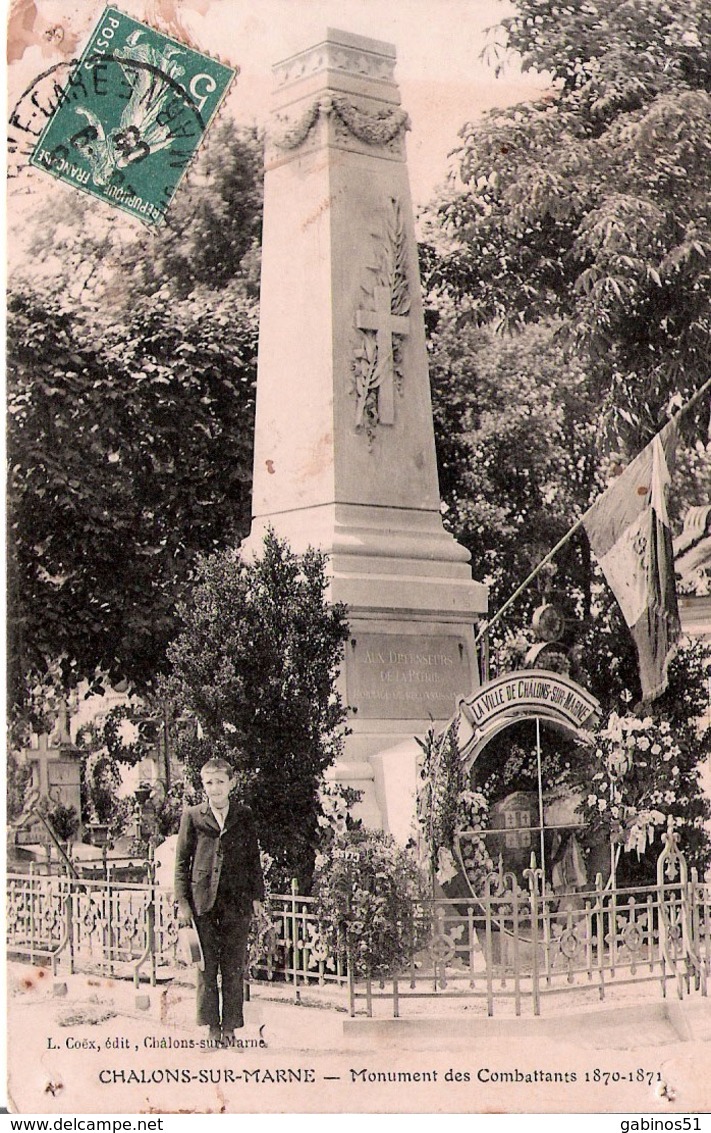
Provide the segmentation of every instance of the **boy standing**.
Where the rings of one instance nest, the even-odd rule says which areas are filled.
[[[197,971],[197,1024],[208,1026],[210,1040],[228,1043],[235,1029],[243,1026],[243,979],[251,914],[260,910],[264,889],[258,845],[251,810],[229,798],[236,782],[232,768],[223,758],[209,759],[200,771],[206,798],[203,803],[187,808],[182,815],[176,848],[175,893],[178,904],[179,923],[188,925],[193,917],[204,954],[204,971]],[[220,1009],[218,990],[218,972],[221,977],[222,1004]]]

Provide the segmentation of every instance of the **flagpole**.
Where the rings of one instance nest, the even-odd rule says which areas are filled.
[[[545,565],[547,565],[584,522],[585,514],[575,522],[567,532],[547,554],[497,612],[492,619],[486,622],[475,638],[474,642],[475,646],[481,639],[500,619],[504,613],[537,576]]]
[[[706,391],[711,389],[711,378],[708,378],[702,385],[691,397],[670,419],[671,420],[679,416],[693,406]]]
[[[538,575],[544,566],[548,564],[573,535],[583,524],[589,512],[593,508],[588,508],[584,514],[574,523],[566,533],[541,561],[490,620],[485,621],[481,629],[475,637],[474,643],[475,647],[479,642],[501,618],[505,612]],[[659,433],[674,420],[690,409],[703,395],[706,391],[711,389],[711,378],[708,378],[703,384],[691,397],[665,424],[658,432]]]

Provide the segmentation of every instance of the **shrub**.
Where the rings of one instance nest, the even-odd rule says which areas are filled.
[[[189,734],[183,734],[178,737],[175,749],[175,754],[182,764],[185,784],[190,798],[186,798],[186,805],[200,800],[203,796],[200,773],[203,766],[209,759],[218,758],[224,759],[231,765],[236,781],[235,794],[242,801],[247,801],[256,778],[256,772],[248,766],[248,761],[244,755],[224,739],[219,737],[213,739]]]
[[[52,802],[45,797],[40,802],[38,808],[49,823],[56,837],[63,842],[70,841],[78,831],[80,824],[79,814],[74,806],[67,806],[59,802]]]
[[[163,839],[178,832],[182,813],[186,806],[192,805],[198,801],[199,794],[187,779],[181,779],[170,787],[156,815],[157,833]]]
[[[273,857],[275,886],[287,888],[292,877],[297,876],[301,891],[308,891],[318,839],[319,785],[324,771],[337,759],[342,748],[345,712],[336,684],[348,631],[345,606],[327,603],[326,557],[313,549],[297,555],[271,532],[265,537],[262,556],[254,562],[243,562],[236,553],[222,552],[198,560],[192,594],[179,608],[184,627],[169,649],[173,673],[168,692],[177,704],[200,722],[207,745],[222,744],[231,750],[230,763],[254,776],[244,798],[253,810],[261,845]]]
[[[86,795],[86,811],[89,824],[106,825],[110,841],[114,840],[123,834],[134,817],[135,807],[135,800],[128,798],[118,798],[117,793],[121,783],[121,777],[118,761],[104,748],[89,753],[83,760],[83,785]]]
[[[426,895],[426,880],[410,853],[399,846],[391,835],[380,831],[356,830],[334,839],[325,851],[317,856],[313,890],[320,930],[334,952],[345,950],[347,928],[350,953],[356,974],[374,977],[385,977],[399,972],[426,942],[428,929],[426,912],[421,904]]]

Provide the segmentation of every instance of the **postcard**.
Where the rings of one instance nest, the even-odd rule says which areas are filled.
[[[667,185],[698,106],[696,4],[688,27],[643,25],[639,60],[620,4],[572,6],[565,21],[527,0],[174,0],[12,0],[8,18],[8,670],[11,746],[8,768],[8,1106],[16,1114],[510,1113],[703,1113],[711,1101],[709,818],[709,627],[708,386],[691,311],[700,246],[693,193]],[[660,219],[672,199],[691,243],[675,245]]]

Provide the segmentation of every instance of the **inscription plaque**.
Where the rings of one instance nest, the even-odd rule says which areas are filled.
[[[471,675],[464,637],[439,635],[364,634],[352,637],[347,646],[346,674],[348,703],[360,718],[413,719],[432,717],[437,720],[446,719],[454,713],[457,699],[471,692]]]

